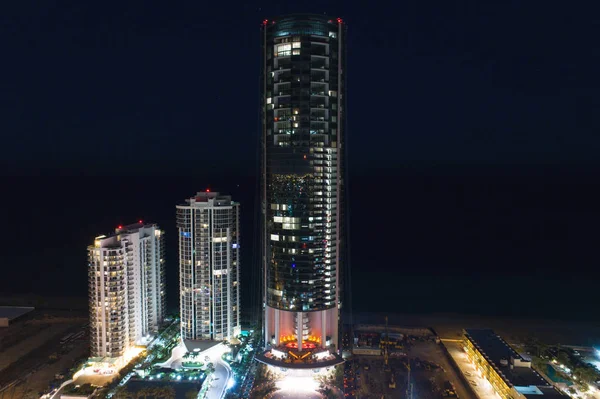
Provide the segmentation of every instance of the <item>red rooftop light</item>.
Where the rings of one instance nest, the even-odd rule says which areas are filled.
[[[264,21],[263,19],[263,25],[267,25],[268,21],[266,18]]]
[[[119,224],[118,229],[122,229],[123,227],[124,226],[120,225]]]
[[[341,18],[337,18],[337,22],[341,24],[342,22],[343,24],[343,20]]]
[[[141,220],[138,221],[139,224],[143,224],[143,221]]]
[[[208,194],[210,191],[210,189],[207,188],[206,191]]]

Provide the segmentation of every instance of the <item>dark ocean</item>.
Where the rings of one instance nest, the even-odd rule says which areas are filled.
[[[356,312],[430,313],[449,312],[468,314],[565,319],[594,320],[596,316],[595,288],[598,277],[599,208],[598,173],[586,168],[437,166],[362,170],[349,178],[352,305]],[[74,172],[37,177],[26,175],[0,178],[3,188],[2,231],[0,239],[0,295],[35,293],[48,297],[69,295],[76,304],[87,304],[86,248],[96,235],[107,233],[117,226],[141,219],[158,223],[167,233],[167,276],[169,308],[176,309],[178,305],[177,237],[175,230],[175,206],[196,192],[208,188],[230,194],[242,205],[242,250],[243,300],[250,305],[252,273],[256,273],[258,244],[256,240],[256,179],[248,173],[235,176],[162,174],[153,176],[135,175],[78,176]]]

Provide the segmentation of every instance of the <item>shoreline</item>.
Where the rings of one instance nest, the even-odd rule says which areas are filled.
[[[424,313],[420,314],[390,313],[379,312],[375,313],[358,312],[353,314],[353,324],[378,324],[383,325],[385,316],[388,316],[390,326],[415,327],[422,327],[433,328],[440,337],[446,339],[456,339],[462,336],[461,332],[463,328],[491,328],[509,342],[522,342],[527,338],[534,337],[547,344],[555,344],[589,346],[600,346],[600,322],[582,321],[565,321],[542,318],[525,318],[501,316],[493,316],[452,313]]]

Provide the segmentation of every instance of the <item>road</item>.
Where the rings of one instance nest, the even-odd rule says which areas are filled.
[[[218,347],[214,347],[204,353],[209,357],[215,368],[210,385],[206,393],[205,399],[220,399],[224,396],[228,382],[232,374],[229,365],[221,359],[221,356],[225,347],[221,346]],[[187,350],[182,343],[173,349],[171,357],[159,366],[164,367],[168,367],[174,369],[181,367],[182,357],[186,354]],[[203,358],[205,354],[200,354],[201,358]]]
[[[64,387],[68,385],[74,381],[72,380],[66,380],[68,381],[64,381],[58,389],[53,394],[48,397],[48,399],[55,399],[60,398],[60,394]],[[44,398],[44,396],[41,397]]]
[[[231,376],[231,371],[229,365],[219,358],[218,359],[214,359],[213,362],[215,369],[211,383],[211,384],[206,394],[206,399],[221,399],[224,395],[227,388],[227,384]]]

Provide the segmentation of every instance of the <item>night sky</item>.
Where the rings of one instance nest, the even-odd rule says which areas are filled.
[[[431,2],[315,2],[313,6],[293,7],[291,2],[195,2],[155,5],[148,2],[49,2],[17,1],[0,7],[0,152],[3,228],[0,237],[0,293],[34,292],[87,298],[85,248],[95,236],[140,218],[158,222],[168,233],[169,301],[176,306],[177,288],[175,205],[205,187],[232,193],[242,204],[244,223],[243,267],[246,278],[253,272],[258,134],[259,130],[260,23],[263,19],[290,12],[315,12],[343,18],[348,25],[348,135],[353,301],[356,311],[380,306],[382,311],[411,312],[449,311],[563,318],[591,317],[598,273],[600,151],[598,18],[593,10],[562,2],[514,1],[457,2],[440,0]],[[550,292],[562,293],[557,301]]]

